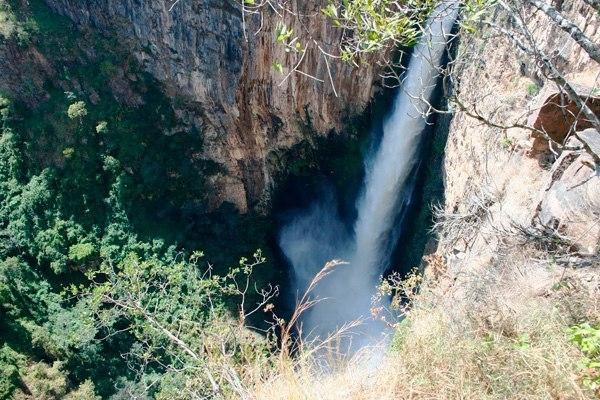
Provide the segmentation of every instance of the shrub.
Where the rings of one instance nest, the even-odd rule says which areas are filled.
[[[527,95],[530,97],[534,97],[539,93],[541,88],[540,87],[538,84],[532,82],[528,84],[526,88],[527,92]]]
[[[594,391],[598,395],[600,395],[600,329],[597,327],[592,327],[588,322],[583,324],[572,326],[567,329],[570,344],[571,342],[580,349],[584,357],[580,360],[581,372],[579,379],[583,386]]]
[[[83,101],[78,101],[74,103],[73,103],[68,107],[67,114],[70,119],[80,118],[78,119],[80,119],[87,115],[88,113],[85,102]]]

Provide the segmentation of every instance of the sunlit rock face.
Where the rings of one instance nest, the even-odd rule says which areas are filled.
[[[267,162],[269,153],[277,153],[306,138],[307,132],[341,131],[345,118],[362,112],[373,91],[373,84],[378,75],[371,66],[358,69],[333,58],[326,59],[321,51],[335,54],[342,32],[327,21],[320,11],[325,2],[312,0],[288,2],[289,11],[266,9],[261,13],[242,13],[241,3],[226,0],[180,1],[92,0],[81,3],[65,0],[45,0],[54,11],[68,17],[79,25],[117,34],[144,68],[162,83],[170,96],[181,100],[178,115],[188,128],[197,130],[204,144],[202,153],[198,157],[215,161],[222,167],[210,180],[213,189],[208,196],[208,208],[216,208],[225,201],[234,203],[242,212],[252,209],[264,210],[269,201],[269,195],[276,167]],[[282,21],[294,32],[288,41],[296,37],[301,50],[308,46],[306,52],[286,51],[285,46],[276,41],[277,24]],[[272,68],[275,61],[283,65],[283,74]],[[286,76],[296,64],[299,71]],[[292,14],[304,16],[298,19]]]

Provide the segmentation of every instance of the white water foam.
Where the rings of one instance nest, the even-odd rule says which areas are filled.
[[[397,240],[395,225],[399,202],[403,197],[402,190],[417,161],[417,152],[430,110],[429,101],[437,83],[440,65],[450,33],[458,12],[459,4],[454,2],[445,2],[439,4],[428,20],[424,34],[414,51],[389,115],[383,126],[383,136],[378,150],[368,164],[362,194],[357,203],[358,214],[353,233],[347,233],[339,219],[335,205],[335,199],[330,195],[315,204],[282,228],[279,240],[281,248],[293,267],[297,290],[302,293],[316,274],[327,261],[335,258],[350,261],[345,265],[338,266],[333,273],[319,282],[312,295],[322,300],[302,317],[304,339],[323,340],[345,324],[359,319],[363,323],[339,344],[338,352],[352,353],[365,346],[379,343],[387,325],[370,316],[371,302],[381,275],[389,265],[392,251]]]

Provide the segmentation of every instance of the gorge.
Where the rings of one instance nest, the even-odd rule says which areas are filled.
[[[591,398],[597,394],[598,355],[581,344],[598,336],[600,210],[598,108],[600,69],[593,47],[600,42],[599,16],[596,0],[545,2],[538,0],[467,1],[450,11],[460,16],[442,84],[431,94],[445,41],[435,39],[451,30],[443,24],[422,25],[435,3],[383,1],[272,1],[0,0],[0,399],[138,399],[465,398]],[[415,266],[419,273],[391,283],[392,301],[405,309],[403,320],[370,318],[372,290],[383,273]],[[320,340],[356,317],[366,322],[336,342],[340,367],[324,372],[307,342]],[[327,261],[342,259],[317,286],[311,299],[324,299],[297,319],[293,309],[297,298]],[[427,43],[416,46],[397,98],[386,87],[398,77],[386,65],[398,63],[397,45],[411,47],[422,31]],[[364,368],[353,355],[358,348],[376,343],[382,331],[389,334],[373,368]],[[390,103],[395,111],[380,121]],[[440,97],[441,106],[424,100]]]

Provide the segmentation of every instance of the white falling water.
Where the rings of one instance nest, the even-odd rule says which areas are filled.
[[[370,317],[371,300],[381,275],[388,266],[393,248],[397,238],[394,233],[394,225],[403,188],[417,160],[417,152],[429,110],[428,102],[437,82],[441,60],[459,8],[458,3],[446,2],[439,5],[429,18],[425,32],[420,42],[415,48],[399,92],[383,128],[383,135],[380,146],[373,159],[369,161],[362,194],[357,204],[358,215],[353,234],[345,231],[334,208],[335,200],[330,197],[316,203],[308,210],[283,228],[280,237],[280,246],[293,267],[299,292],[303,291],[311,280],[327,261],[335,258],[349,261],[348,265],[339,265],[331,275],[319,282],[313,296],[324,299],[303,316],[303,335],[309,339],[322,339],[350,321],[362,319],[362,326],[353,329],[351,337],[343,344],[344,350],[355,350],[369,344],[377,343],[385,329],[385,324]]]

